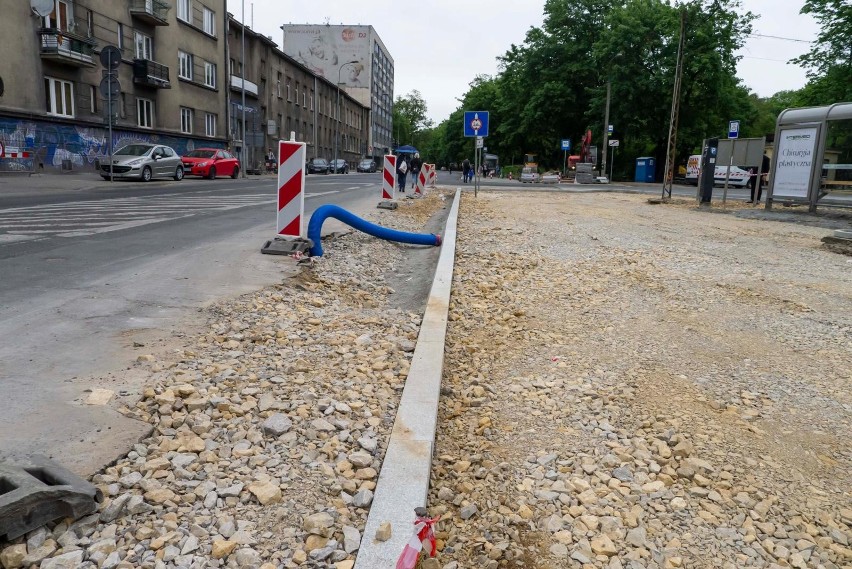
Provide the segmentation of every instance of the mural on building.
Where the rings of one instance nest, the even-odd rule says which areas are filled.
[[[64,167],[74,169],[95,169],[98,162],[108,155],[108,129],[100,127],[89,127],[61,124],[44,121],[19,119],[0,117],[0,141],[7,148],[17,148],[31,153],[32,157],[28,159],[0,159],[0,171],[60,170]],[[205,141],[182,137],[124,130],[113,128],[113,145],[116,150],[130,143],[139,142],[157,143],[171,146],[178,154],[182,155],[198,147],[225,148],[221,142]]]

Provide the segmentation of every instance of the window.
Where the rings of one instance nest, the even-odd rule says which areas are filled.
[[[292,101],[291,94],[291,90],[290,81],[288,78],[286,86],[287,98],[288,101]]]
[[[232,57],[229,61],[229,75],[233,76],[235,71],[235,61]]]
[[[205,85],[212,88],[216,88],[217,67],[215,63],[205,62]]]
[[[193,80],[193,55],[182,51],[178,51],[179,65],[178,74],[179,78],[190,80]]]
[[[314,95],[312,90],[310,98],[310,110],[313,111],[314,109]]]
[[[53,4],[53,10],[49,15],[44,17],[44,28],[53,28],[67,31],[69,28],[70,19],[73,19],[73,9],[66,0],[55,0],[51,3]]]
[[[181,130],[183,133],[192,134],[193,110],[189,108],[180,107]]]
[[[124,48],[124,27],[122,23],[117,23],[117,48],[121,50]]]
[[[97,108],[97,102],[98,94],[97,87],[91,84],[90,89],[90,112],[93,114],[97,113],[98,109]]]
[[[126,102],[127,102],[125,93],[121,93],[120,98],[120,103],[119,114],[120,118],[126,118]]]
[[[191,0],[177,0],[177,18],[186,22],[191,23]]]
[[[299,96],[300,86],[299,82],[296,82],[295,90],[296,94],[295,97],[295,101],[294,105],[299,106]],[[288,92],[288,101],[290,97],[289,89]]]
[[[205,115],[205,132],[206,136],[211,137],[216,137],[217,114],[207,113]]]
[[[59,116],[74,117],[73,83],[67,81],[45,77],[45,86],[46,110],[48,114]]]
[[[86,14],[87,16],[87,37],[92,37],[94,33],[94,19],[92,10],[87,10]]]
[[[152,41],[150,37],[137,31],[134,33],[135,57],[138,59],[152,60]]]
[[[211,10],[205,7],[203,9],[203,28],[204,32],[212,36],[216,36],[215,29],[215,13]]]
[[[148,128],[153,128],[153,103],[151,100],[139,98],[137,101],[137,123],[139,127]]]
[[[307,97],[306,90],[303,89],[302,94],[302,105],[303,107],[307,107]]]

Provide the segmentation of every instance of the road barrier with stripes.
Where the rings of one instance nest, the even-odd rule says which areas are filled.
[[[5,146],[0,141],[0,173],[24,173],[31,174],[35,172],[37,162],[35,152],[29,148],[22,148]]]
[[[425,165],[422,166],[416,180],[414,192],[415,197],[422,197],[425,192],[426,178],[426,172]]]
[[[383,169],[382,193],[381,198],[384,200],[391,200],[395,199],[395,194],[397,182],[396,167],[397,157],[389,154],[384,156]]]
[[[278,163],[277,236],[301,238],[303,234],[305,173],[306,143],[281,140],[279,144]]]
[[[430,188],[435,188],[437,179],[437,170],[435,164],[426,164],[427,170],[427,183]]]

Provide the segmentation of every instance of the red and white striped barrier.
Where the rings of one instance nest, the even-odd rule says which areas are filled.
[[[29,158],[32,154],[28,151],[23,151],[18,148],[4,148],[0,143],[0,158]]]
[[[426,180],[426,169],[424,164],[421,168],[416,180],[414,194],[416,197],[420,197],[424,194],[425,190]]]
[[[384,155],[383,168],[382,197],[383,200],[391,200],[395,199],[395,194],[397,182],[396,166],[397,162],[397,157],[393,155]]]
[[[437,170],[435,164],[428,164],[428,169],[427,182],[429,187],[434,188],[436,184],[437,178]]]
[[[278,151],[278,188],[277,211],[277,236],[301,238],[303,233],[305,175],[306,143],[286,141],[280,140]]]

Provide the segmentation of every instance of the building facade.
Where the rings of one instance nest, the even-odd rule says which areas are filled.
[[[226,68],[226,34],[227,14],[224,0],[116,0],[102,3],[95,0],[44,0],[36,2],[5,2],[0,28],[5,54],[0,60],[0,141],[7,147],[27,148],[34,153],[39,168],[91,168],[109,152],[109,113],[112,109],[113,142],[115,149],[130,141],[155,141],[172,146],[180,153],[202,146],[223,147],[227,145]],[[121,54],[112,75],[118,86],[106,79],[108,70],[100,56],[106,46],[115,46]]]
[[[246,168],[248,172],[261,169],[267,149],[275,149],[279,139],[289,140],[292,133],[296,140],[307,143],[307,158],[319,157],[331,160],[337,158],[346,160],[352,170],[368,148],[369,107],[324,77],[317,74],[279,50],[273,40],[246,27],[244,37],[242,24],[230,15],[228,32],[230,83],[230,137],[233,142],[232,148],[244,146]]]
[[[368,125],[368,135],[362,153],[378,159],[393,148],[392,121],[394,78],[394,61],[373,26],[319,25],[297,25],[287,24],[282,26],[282,51],[316,75],[327,79],[334,84],[340,84],[345,91],[362,104],[369,108]]]

